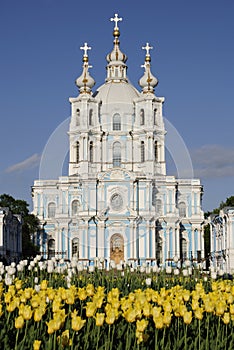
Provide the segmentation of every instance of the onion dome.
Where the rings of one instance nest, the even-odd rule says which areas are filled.
[[[115,22],[115,25],[113,33],[114,39],[113,44],[114,42],[114,47],[112,51],[106,57],[107,63],[108,61],[107,70],[107,76],[106,81],[111,81],[116,82],[123,81],[127,81],[126,75],[127,65],[126,67],[125,63],[127,60],[127,56],[123,53],[121,51],[119,45],[120,44],[119,40],[120,32],[118,26],[118,22],[122,21],[122,18],[118,18],[118,14],[115,14],[114,18],[109,19]]]
[[[81,76],[76,79],[76,84],[79,89],[81,95],[82,94],[91,94],[91,90],[95,83],[95,81],[90,75],[88,70],[93,67],[89,65],[88,60],[88,56],[87,52],[92,48],[88,46],[85,42],[83,47],[80,47],[80,49],[84,51],[83,60],[83,71],[81,75]]]
[[[158,82],[157,78],[152,75],[150,68],[151,57],[150,56],[150,49],[154,48],[148,45],[150,44],[148,43],[147,42],[145,47],[142,47],[142,49],[146,50],[145,63],[141,67],[145,68],[145,71],[143,77],[139,80],[139,84],[142,88],[142,92],[145,93],[154,93],[154,87],[157,86]]]

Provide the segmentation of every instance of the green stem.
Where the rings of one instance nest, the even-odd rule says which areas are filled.
[[[56,332],[55,330],[53,337],[53,350],[56,349]]]
[[[112,331],[111,338],[110,348],[108,349],[112,349],[113,345],[114,336],[115,330],[115,326],[113,323],[112,327]]]
[[[187,329],[188,325],[186,323],[185,330],[185,350],[187,350]]]
[[[72,341],[71,350],[75,349],[74,348],[74,341],[75,331],[73,331],[72,337]]]
[[[158,350],[158,330],[155,326],[155,350]]]
[[[165,333],[166,329],[164,326],[163,333],[163,344],[162,349],[164,349]]]
[[[204,348],[208,349],[209,347],[208,348],[209,340],[209,321],[210,315],[207,315],[207,327],[206,342],[206,347]]]
[[[17,329],[16,339],[15,346],[15,350],[17,350],[18,337],[19,333],[19,329]]]
[[[219,316],[218,325],[217,333],[216,340],[216,345],[215,349],[217,350],[218,348],[218,341],[219,337],[220,323],[220,318]]]
[[[24,345],[26,337],[28,326],[28,324],[29,320],[26,320],[26,324],[24,336],[22,346],[23,344],[23,349],[24,347]]]
[[[198,320],[199,336],[199,350],[200,350],[200,320]]]
[[[97,337],[96,350],[98,350],[98,346],[100,335],[100,326],[98,326],[98,332]]]

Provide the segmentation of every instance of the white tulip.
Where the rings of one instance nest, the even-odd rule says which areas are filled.
[[[147,286],[150,286],[152,282],[151,278],[146,278],[145,282]]]
[[[12,278],[11,277],[7,275],[5,278],[5,283],[7,286],[12,285]]]
[[[88,267],[88,271],[90,272],[94,272],[94,267],[95,266],[91,265],[89,266]]]
[[[172,267],[171,266],[167,266],[166,268],[166,272],[167,274],[171,274],[172,272]]]
[[[217,278],[217,274],[214,270],[212,273],[211,271],[211,277],[212,279],[216,279]]]
[[[35,290],[38,294],[39,292],[41,287],[39,287],[41,286],[36,284],[34,287]]]

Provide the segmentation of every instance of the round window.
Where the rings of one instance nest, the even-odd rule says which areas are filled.
[[[114,210],[120,210],[122,208],[123,204],[123,200],[121,195],[117,193],[116,193],[112,195],[111,200],[111,205]]]

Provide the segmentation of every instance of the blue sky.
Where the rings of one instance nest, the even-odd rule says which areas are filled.
[[[106,71],[105,55],[112,49],[112,36],[113,24],[108,20],[117,12],[123,19],[120,25],[121,37],[121,49],[128,55],[128,78],[138,88],[138,81],[142,74],[141,65],[144,61],[144,53],[140,48],[148,41],[154,48],[151,53],[152,61],[152,72],[159,79],[156,95],[165,97],[164,115],[178,131],[189,149],[193,163],[195,175],[200,178],[204,186],[204,194],[203,207],[205,211],[217,207],[221,201],[234,194],[234,139],[233,135],[234,99],[234,0],[199,0],[195,1],[177,0],[120,1],[116,2],[106,1],[50,0],[30,1],[2,0],[0,4],[0,41],[1,45],[0,66],[0,113],[1,127],[0,148],[1,152],[0,173],[0,193],[8,193],[17,198],[25,199],[31,204],[30,190],[34,179],[38,179],[38,169],[41,155],[44,147],[51,134],[70,114],[70,106],[68,98],[79,93],[73,81],[81,74],[82,54],[79,48],[86,40],[93,49],[89,53],[90,62],[93,66],[91,73],[96,81],[96,88],[104,82]],[[173,174],[173,166],[168,169],[168,174]]]

